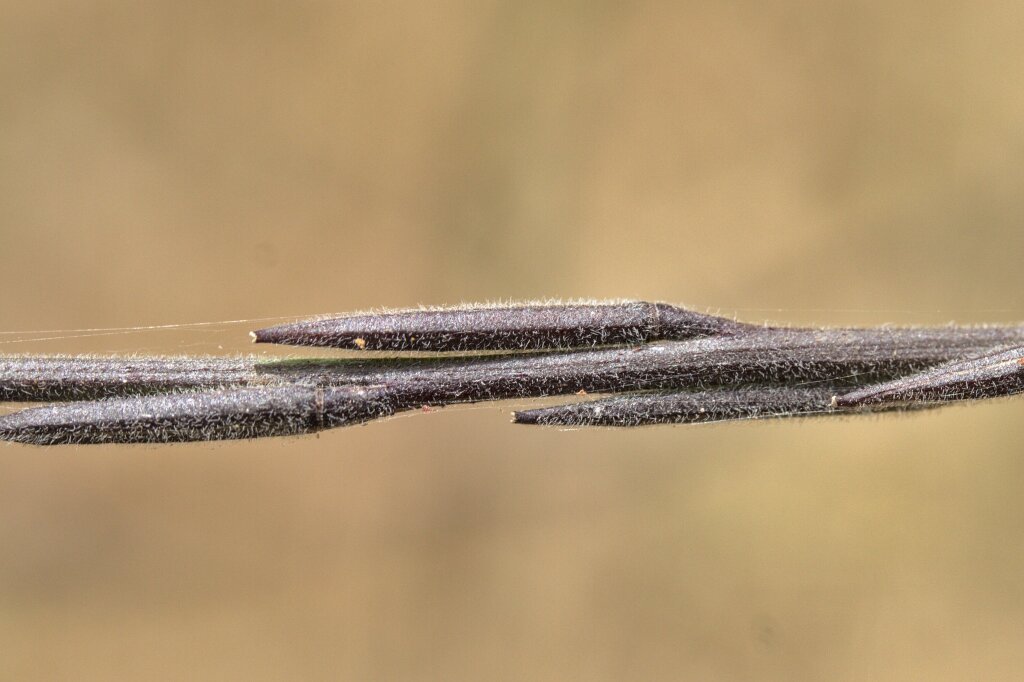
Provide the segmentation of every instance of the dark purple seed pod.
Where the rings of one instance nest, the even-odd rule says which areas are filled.
[[[0,416],[0,439],[38,445],[73,444],[190,442],[307,434],[341,426],[362,423],[394,413],[397,405],[388,390],[382,387],[349,387],[331,388],[288,386],[253,389],[238,389],[99,400],[43,406]]]
[[[25,402],[33,401],[88,400],[110,397],[245,386],[253,380],[254,359],[193,356],[142,356],[120,357],[88,356],[15,356],[0,356],[0,401]]]
[[[834,404],[840,407],[851,407],[918,402],[943,402],[981,399],[1008,396],[1024,392],[1024,348],[1016,347],[1011,349],[947,363],[925,371],[838,395]]]
[[[836,389],[828,385],[812,387],[757,387],[694,392],[655,392],[616,396],[597,400],[516,412],[513,421],[522,424],[554,425],[570,427],[597,426],[630,427],[671,423],[684,424],[736,420],[776,418],[830,414],[836,410],[830,404]]]
[[[810,387],[788,386],[728,389],[694,392],[659,392],[628,394],[584,402],[515,412],[513,423],[575,427],[597,426],[632,427],[663,424],[688,424],[740,420],[752,420],[868,413],[896,410],[919,409],[928,405],[900,406],[883,404],[870,409],[837,407],[832,401],[837,389],[828,385]]]
[[[627,302],[623,303],[585,303],[463,307],[366,314],[302,321],[255,331],[252,335],[255,342],[379,351],[428,351],[439,352],[462,351],[563,349],[644,343],[657,340],[679,340],[705,336],[735,334],[752,327],[723,318],[684,310],[664,303]]]

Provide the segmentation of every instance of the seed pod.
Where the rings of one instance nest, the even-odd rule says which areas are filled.
[[[252,335],[255,342],[305,346],[318,346],[358,350],[447,352],[454,351],[566,349],[628,344],[639,344],[657,340],[679,340],[705,336],[733,334],[752,327],[726,319],[685,310],[663,303],[627,302],[623,303],[595,303],[486,306],[417,310],[355,315],[298,322],[255,331]]]
[[[247,385],[253,377],[254,359],[192,356],[140,356],[118,357],[90,356],[14,356],[0,356],[0,401],[24,402],[29,401],[88,400],[108,397],[153,394],[166,392],[222,388]]]
[[[836,390],[829,386],[820,386],[812,388],[786,387],[731,389],[695,392],[657,392],[618,396],[598,400],[515,412],[513,422],[523,424],[553,425],[574,427],[581,426],[604,426],[627,427],[674,423],[698,423],[730,420],[774,418],[828,414],[835,410],[829,405]]]
[[[384,387],[351,387],[329,388],[290,386],[184,393],[68,403],[27,409],[0,417],[0,439],[37,445],[70,444],[185,442],[299,435],[367,421],[392,414],[397,409],[391,395]]]

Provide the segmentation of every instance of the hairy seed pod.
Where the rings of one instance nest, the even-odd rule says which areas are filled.
[[[724,318],[697,313],[663,303],[627,302],[488,306],[416,310],[344,316],[298,322],[254,331],[254,342],[304,346],[315,346],[362,350],[448,352],[453,351],[566,349],[641,343],[659,340],[677,340],[715,335],[732,334],[751,327]]]
[[[360,423],[392,414],[396,403],[384,387],[350,387],[332,388],[289,386],[254,389],[239,389],[100,400],[33,408],[0,417],[0,439],[39,445],[72,444],[182,442],[239,439],[306,434],[336,427]]]
[[[653,392],[610,397],[602,399],[515,412],[513,422],[521,424],[554,425],[571,427],[582,426],[604,426],[629,427],[671,423],[697,423],[729,420],[800,416],[829,413],[831,399],[836,391],[830,386],[812,388],[793,387],[730,389],[694,392]]]
[[[0,356],[0,401],[33,401],[88,400],[106,397],[152,394],[174,391],[197,390],[246,385],[253,376],[254,359],[193,356],[140,356],[118,357],[89,356]]]
[[[664,424],[687,424],[738,420],[822,416],[842,413],[853,414],[869,410],[849,409],[834,406],[831,401],[837,390],[833,386],[821,385],[810,387],[789,386],[771,387],[755,387],[694,392],[664,392],[636,393],[577,403],[515,412],[513,422],[523,424],[551,425],[567,427],[599,426],[630,427]],[[902,408],[882,406],[869,411],[875,412]]]

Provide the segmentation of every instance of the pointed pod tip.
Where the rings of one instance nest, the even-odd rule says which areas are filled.
[[[254,330],[250,332],[250,337],[255,344],[272,344],[297,345],[296,336],[294,332],[294,325],[290,324],[286,324]]]
[[[534,425],[541,424],[540,418],[542,414],[542,410],[536,409],[531,410],[515,411],[512,416],[512,423],[517,424],[525,424]]]
[[[42,411],[45,419],[45,412],[48,408],[44,407],[24,410],[0,416],[0,441],[33,445],[46,445],[52,443],[45,432],[39,428],[39,424],[34,418]]]
[[[14,429],[7,423],[9,415],[0,416],[0,441],[13,442],[17,442],[17,431]]]
[[[256,344],[261,343],[275,343],[277,334],[275,333],[276,327],[272,327],[270,328],[259,329],[250,332],[250,336],[252,343]]]
[[[340,324],[343,318],[324,320],[319,319],[285,324],[260,329],[250,332],[253,342],[294,346],[329,347],[359,350],[368,349],[368,342],[358,331],[352,332],[324,329],[325,325],[329,327],[335,324]],[[371,349],[379,349],[375,344]]]

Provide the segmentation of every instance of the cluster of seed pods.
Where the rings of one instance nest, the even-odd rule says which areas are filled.
[[[40,445],[181,442],[297,435],[366,422],[424,406],[577,394],[607,394],[567,404],[515,412],[516,423],[567,426],[634,426],[802,416],[824,416],[926,408],[945,403],[1011,395],[1024,390],[1024,326],[927,327],[836,329],[787,328],[748,324],[659,303],[627,301],[456,307],[362,314],[303,321],[254,331],[254,342],[354,350],[344,358],[197,357],[0,356],[0,402],[49,402],[0,416],[0,439]]]

